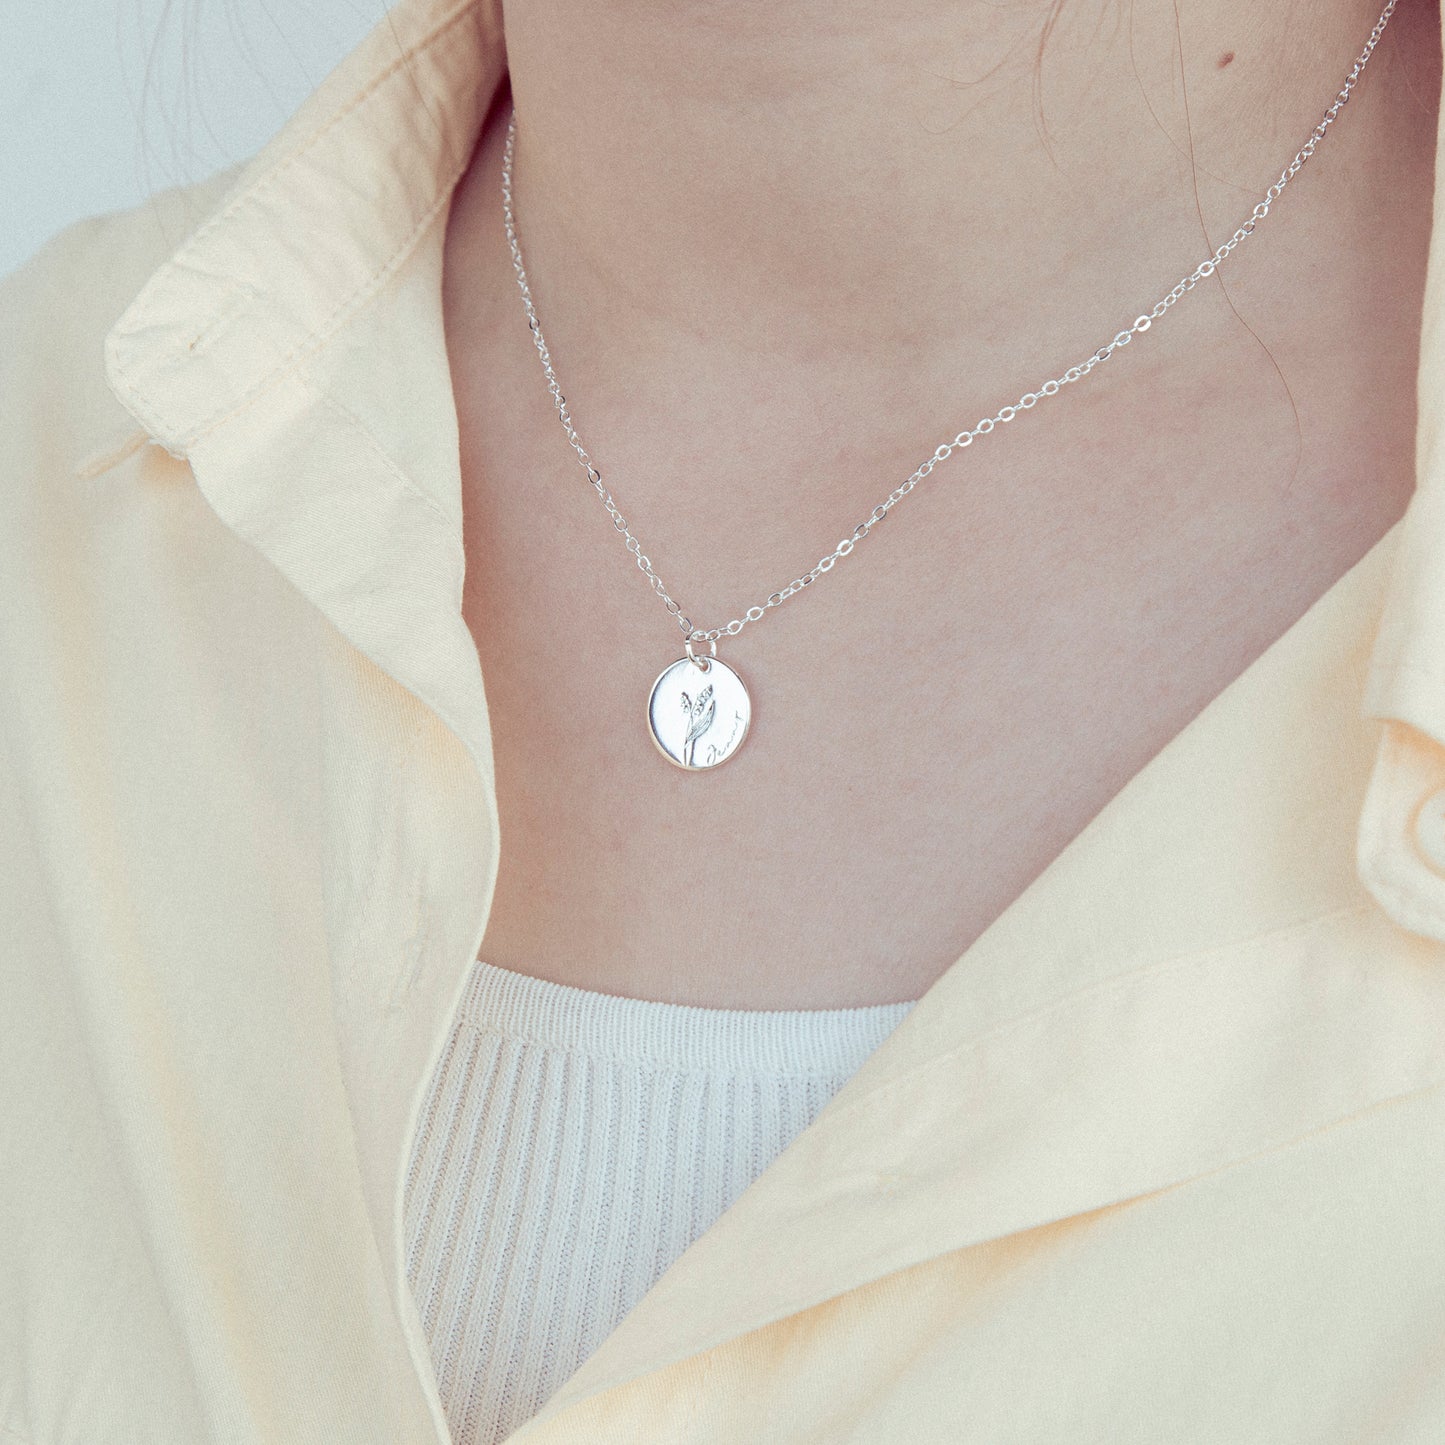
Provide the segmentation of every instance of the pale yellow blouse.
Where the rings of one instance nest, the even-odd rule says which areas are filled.
[[[506,63],[496,0],[404,0],[248,167],[70,230],[0,289],[0,1440],[57,1445],[445,1445],[445,1424],[402,1256],[402,1184],[416,1117],[489,915],[501,839],[478,652],[459,612],[463,572],[457,440],[439,292],[447,201]],[[1405,519],[1158,754],[946,973],[804,1131],[672,1266],[514,1441],[516,1445],[855,1445],[1445,1441],[1445,241],[1436,240],[1424,318],[1418,486]]]

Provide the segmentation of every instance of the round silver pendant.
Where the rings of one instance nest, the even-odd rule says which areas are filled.
[[[648,703],[648,728],[657,747],[671,762],[687,770],[702,770],[719,765],[735,753],[747,733],[751,712],[750,698],[742,681],[735,671],[712,655],[695,659],[684,656],[664,669],[653,684]]]

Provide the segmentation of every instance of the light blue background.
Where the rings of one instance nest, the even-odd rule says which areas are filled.
[[[77,218],[135,204],[158,189],[204,176],[257,150],[344,54],[387,12],[388,0],[0,0],[0,276],[16,268],[51,235]]]

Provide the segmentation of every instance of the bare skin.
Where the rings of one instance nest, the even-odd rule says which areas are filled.
[[[1433,0],[1403,0],[1358,92],[1274,212],[1213,282],[1093,375],[943,465],[831,574],[719,647],[753,691],[754,729],[736,758],[693,776],[661,759],[642,721],[647,690],[682,638],[585,481],[552,408],[509,265],[498,196],[507,99],[492,111],[449,218],[443,300],[461,425],[468,574],[464,611],[479,651],[494,732],[503,859],[481,956],[503,967],[607,993],[730,1008],[828,1008],[919,998],[1133,776],[1401,517],[1413,487],[1414,392],[1439,88],[1439,16]],[[1240,0],[1135,0],[1133,30],[1105,0],[1066,0],[1044,50],[1041,133],[1032,84],[1045,5],[796,5],[784,26],[775,6],[583,6],[576,0],[526,0],[507,16],[510,72],[519,110],[516,210],[539,313],[578,429],[657,570],[697,625],[722,624],[811,566],[945,438],[1091,352],[1226,238],[1324,111],[1378,12],[1354,0],[1265,8]]]

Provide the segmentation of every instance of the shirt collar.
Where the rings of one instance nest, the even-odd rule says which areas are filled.
[[[321,353],[397,272],[449,202],[506,65],[499,0],[404,0],[320,86],[276,136],[242,171],[219,205],[149,280],[107,339],[106,363],[114,391],[154,440],[178,456]]]
[[[1445,941],[1445,843],[1432,863],[1417,828],[1422,803],[1445,789],[1445,232],[1435,228],[1421,357],[1419,482],[1407,516],[1337,587],[1159,754],[940,980],[820,1117],[680,1261],[523,1435],[541,1441],[566,1412],[644,1371],[936,1255],[1172,1185],[1439,1077],[1439,1016],[1403,986],[1361,989],[1362,962],[1400,948],[1396,927]],[[440,306],[441,220],[506,66],[499,0],[404,0],[242,173],[214,213],[155,273],[107,338],[111,387],[152,439],[189,462],[218,515],[261,548],[366,656],[412,691],[465,745],[490,798],[490,739],[475,649],[459,614],[463,565],[455,431],[417,436],[408,387],[450,397]],[[393,1210],[398,1140],[393,1134],[370,1181],[378,1218]],[[1220,1081],[1255,1071],[1247,1116]],[[456,924],[454,950],[463,949],[471,915]]]
[[[325,80],[267,146],[246,165],[212,212],[151,276],[105,339],[105,361],[112,391],[151,440],[187,462],[219,517],[266,555],[360,650],[419,697],[462,739],[488,782],[492,764],[476,655],[459,611],[464,568],[457,440],[440,300],[442,241],[449,204],[506,67],[500,0],[403,0]],[[417,395],[425,397],[428,426],[415,425]]]

